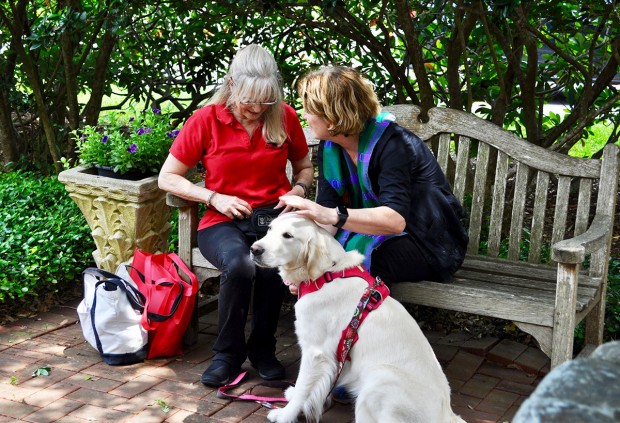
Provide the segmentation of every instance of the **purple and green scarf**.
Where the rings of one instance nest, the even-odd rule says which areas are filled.
[[[323,169],[324,177],[343,199],[346,206],[352,208],[371,208],[381,206],[378,197],[373,191],[371,182],[368,173],[371,155],[378,141],[391,121],[394,120],[394,116],[388,113],[382,113],[377,118],[368,120],[360,136],[357,167],[339,145],[327,140],[323,149]],[[361,234],[342,229],[339,229],[335,236],[340,243],[347,251],[357,250],[365,256],[364,266],[370,270],[372,251],[383,242],[395,235],[371,235]]]

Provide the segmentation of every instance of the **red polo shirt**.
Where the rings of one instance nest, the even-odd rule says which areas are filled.
[[[205,187],[218,193],[236,196],[246,201],[254,208],[276,203],[280,196],[290,191],[291,185],[286,175],[286,167],[287,159],[293,162],[300,160],[308,154],[308,148],[304,134],[296,113],[292,107],[283,104],[285,130],[288,136],[282,147],[276,147],[267,143],[262,134],[262,123],[257,127],[251,139],[248,133],[224,105],[208,105],[196,111],[187,121],[173,143],[169,153],[186,165],[192,167],[201,161],[205,169]],[[230,219],[219,212],[209,209],[199,223],[199,230]]]

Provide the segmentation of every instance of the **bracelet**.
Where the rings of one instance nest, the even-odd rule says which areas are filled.
[[[211,202],[213,198],[216,193],[213,189],[207,198],[207,199],[205,203],[208,209],[209,208],[211,207]]]
[[[304,194],[303,193],[303,198],[306,198],[307,196],[307,187],[305,183],[301,182],[297,182],[296,181],[295,186],[301,186],[303,190]]]

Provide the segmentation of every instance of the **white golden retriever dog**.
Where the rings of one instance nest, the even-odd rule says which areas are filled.
[[[377,309],[369,313],[358,330],[359,339],[350,350],[350,356],[337,382],[355,397],[355,423],[375,422],[380,423],[440,423],[465,422],[452,411],[450,404],[450,390],[448,382],[428,342],[416,322],[399,302],[388,296]],[[337,375],[338,362],[336,353],[343,329],[347,327],[368,284],[362,277],[334,278],[319,290],[303,296],[295,305],[295,329],[301,351],[301,362],[296,384],[284,392],[289,403],[283,408],[270,411],[267,418],[272,422],[289,423],[297,422],[298,415],[303,412],[308,420],[318,422]],[[284,281],[297,286],[315,280],[327,272],[338,272],[360,264],[364,257],[357,252],[346,252],[334,237],[311,220],[293,213],[288,213],[280,216],[272,222],[266,236],[252,245],[251,255],[254,262],[261,267],[277,267]]]

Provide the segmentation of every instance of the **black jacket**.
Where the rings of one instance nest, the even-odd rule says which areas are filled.
[[[405,230],[424,253],[427,260],[443,281],[449,280],[463,262],[468,242],[468,237],[461,220],[466,216],[462,206],[453,194],[446,178],[430,150],[416,135],[395,123],[390,123],[372,153],[369,168],[369,177],[374,191],[382,205],[392,208],[404,217],[406,221]],[[325,179],[323,175],[323,150],[324,142],[320,142],[318,155],[319,171],[317,202],[325,207],[336,207],[342,200],[338,194]]]

